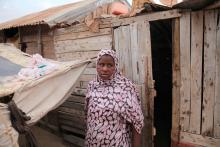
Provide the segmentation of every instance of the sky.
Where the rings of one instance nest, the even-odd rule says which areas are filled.
[[[14,19],[28,14],[46,9],[56,6],[71,3],[76,2],[82,0],[0,0],[0,11],[1,9],[0,16],[0,23]],[[127,0],[131,3],[132,0]]]

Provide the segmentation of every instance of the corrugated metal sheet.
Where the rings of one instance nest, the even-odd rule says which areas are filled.
[[[112,2],[112,0],[85,0],[79,2],[65,5],[51,8],[46,10],[35,13],[30,14],[20,18],[0,24],[0,30],[17,27],[21,26],[32,25],[43,24],[47,24],[50,26],[54,26],[57,24],[61,23],[70,24],[81,18],[86,15],[90,12],[93,11],[99,6],[103,5],[107,3]]]
[[[209,5],[217,1],[220,1],[218,0],[183,0],[182,2],[175,5],[172,7],[175,8],[190,9],[201,9],[208,6]]]
[[[218,0],[133,0],[133,4],[141,4],[143,5],[145,3],[150,3],[155,4],[162,5],[170,7],[175,7],[173,6],[180,8],[202,8],[216,1],[220,1]]]
[[[146,4],[152,5],[165,6],[168,8],[173,9],[173,8],[188,9],[201,9],[208,6],[209,5],[215,2],[220,0],[133,0],[132,5],[133,11],[140,12],[140,10],[143,10],[146,6]]]

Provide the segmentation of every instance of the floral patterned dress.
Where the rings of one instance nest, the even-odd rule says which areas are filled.
[[[131,147],[131,125],[133,125],[137,132],[140,133],[143,126],[143,119],[144,119],[141,108],[140,101],[138,94],[136,91],[133,83],[125,77],[121,76],[117,69],[111,80],[104,81],[98,77],[89,83],[88,86],[86,98],[86,108],[85,110],[87,118],[86,146],[91,147]],[[117,62],[118,61],[113,50],[103,50],[99,53],[97,61],[101,58],[101,56],[106,54],[111,55],[114,59],[116,66],[118,65]]]

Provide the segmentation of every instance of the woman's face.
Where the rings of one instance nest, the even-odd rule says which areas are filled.
[[[109,80],[114,73],[115,71],[115,66],[114,59],[109,55],[103,55],[98,62],[97,66],[97,70],[99,77],[103,80]]]

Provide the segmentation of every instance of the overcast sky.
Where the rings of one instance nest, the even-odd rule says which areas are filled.
[[[34,12],[40,11],[51,7],[65,4],[70,3],[76,2],[82,0],[0,0],[0,11],[1,9],[0,16],[0,23],[20,17],[28,14]],[[133,0],[127,0],[130,2]]]

